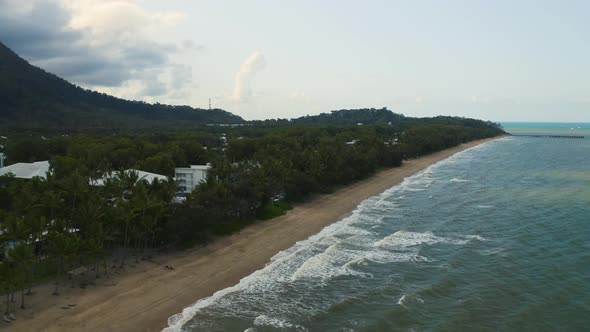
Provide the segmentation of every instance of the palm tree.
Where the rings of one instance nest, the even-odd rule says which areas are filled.
[[[41,201],[43,213],[47,218],[50,221],[57,217],[58,212],[63,211],[63,200],[60,193],[50,188],[44,192],[42,198],[41,196]]]
[[[67,256],[70,251],[70,247],[71,247],[69,234],[65,233],[56,232],[50,235],[48,249],[50,254],[56,261],[56,272],[55,289],[52,295],[59,295],[59,282],[61,274],[65,267],[67,260]]]
[[[93,193],[88,195],[87,199],[81,200],[79,203],[76,216],[80,221],[79,230],[81,234],[91,237],[100,232],[101,224],[105,215],[104,205],[102,199],[99,195]]]
[[[25,222],[28,226],[31,231],[31,239],[30,237],[32,247],[33,259],[32,268],[28,270],[29,276],[28,275],[29,287],[27,292],[27,296],[32,294],[32,288],[33,280],[36,276],[37,268],[39,265],[41,257],[40,257],[39,253],[35,251],[35,246],[38,246],[36,250],[40,250],[40,246],[43,241],[44,233],[48,225],[45,216],[41,215],[36,215],[30,214],[25,218]]]
[[[30,229],[23,217],[19,217],[13,214],[8,214],[4,216],[3,228],[2,231],[6,240],[16,243],[16,242],[27,241],[30,239]]]
[[[77,215],[85,223],[81,223],[79,233],[83,239],[81,247],[83,254],[94,262],[94,268],[96,271],[96,279],[99,275],[99,266],[98,261],[102,255],[104,243],[107,236],[105,229],[108,229],[106,218],[108,211],[104,198],[98,193],[92,193],[88,198],[80,203]]]
[[[150,239],[150,247],[153,248],[156,234],[159,228],[159,222],[164,214],[165,210],[165,205],[161,201],[155,200],[154,201],[151,208],[150,218],[145,226]],[[148,248],[148,237],[146,236],[145,248]]]
[[[83,253],[82,252],[82,247],[80,238],[77,234],[73,233],[68,233],[68,239],[66,247],[65,256],[65,260],[70,270],[74,269],[76,263]],[[68,279],[72,280],[71,281],[71,288],[74,288],[75,276],[74,274],[69,274]]]
[[[156,199],[153,196],[148,190],[147,186],[142,181],[136,185],[132,201],[131,200],[133,208],[137,213],[139,220],[136,226],[137,232],[137,240],[146,244],[147,234],[151,228],[156,227],[152,224],[154,220],[151,216],[151,210],[157,203]],[[141,244],[136,246],[138,250]],[[140,255],[136,255],[136,261],[139,256]]]
[[[18,244],[25,243],[30,240],[30,230],[25,222],[23,217],[20,217],[13,214],[3,215],[3,219],[4,219],[2,232],[4,235],[5,239],[9,246],[9,248]],[[13,258],[10,257],[10,249],[9,252],[9,259],[12,269],[20,262],[15,262]],[[12,294],[10,294],[13,302],[15,302],[14,297],[14,289],[12,289]]]
[[[25,291],[27,283],[27,280],[30,276],[30,271],[34,261],[33,251],[31,246],[25,243],[19,243],[11,250],[9,254],[14,260],[16,264],[16,270],[19,272],[20,280],[18,283],[21,289],[21,309],[25,309]]]
[[[148,185],[149,189],[156,197],[156,198],[164,203],[168,203],[171,202],[177,190],[177,185],[173,179],[169,178],[166,180],[160,180],[156,178]]]
[[[122,246],[123,250],[123,255],[121,259],[121,263],[120,268],[123,268],[125,264],[125,258],[127,254],[127,250],[129,239],[129,232],[131,223],[135,216],[136,212],[132,207],[129,201],[121,199],[116,202],[116,208],[118,220],[123,224],[124,228],[124,233]]]
[[[0,263],[0,280],[3,287],[6,291],[6,308],[4,314],[5,317],[11,314],[11,301],[11,294],[14,299],[14,291],[16,283],[17,265],[14,257],[10,254],[12,250],[7,250],[7,254],[2,263]]]
[[[89,189],[88,179],[77,172],[75,172],[70,176],[66,177],[61,183],[64,196],[68,198],[69,206],[70,210],[68,218],[68,223],[70,226],[79,201],[83,195],[87,193]]]
[[[117,248],[120,243],[119,224],[119,220],[120,218],[118,214],[119,209],[112,203],[117,201],[115,200],[103,200],[103,216],[100,221],[96,226],[96,232],[90,237],[100,239],[100,246],[102,250],[101,254],[99,256],[102,260],[103,269],[105,277],[108,277],[108,262],[107,264],[108,257],[105,253],[106,250]],[[116,255],[113,262],[113,268],[116,264]]]
[[[120,196],[115,198],[114,202],[115,208],[115,213],[118,220],[122,223],[124,227],[122,247],[123,247],[123,253],[121,260],[120,268],[123,268],[125,264],[125,260],[127,253],[127,249],[129,241],[130,225],[136,214],[130,203],[130,199],[132,195],[139,178],[137,172],[133,171],[120,171],[116,173],[115,184],[120,188],[119,192]]]
[[[11,311],[10,308],[10,295],[13,283],[13,272],[10,265],[13,263],[10,257],[5,257],[3,262],[0,265],[0,288],[6,291],[6,304],[4,314],[5,320],[7,315],[9,315]]]
[[[122,190],[122,198],[128,199],[132,194],[135,186],[139,180],[139,176],[137,172],[133,170],[129,170],[125,171],[118,171],[116,174],[116,179],[118,183]]]
[[[103,248],[101,244],[101,240],[98,236],[93,238],[91,238],[84,242],[85,251],[88,255],[88,256],[94,260],[95,278],[98,279],[99,277],[99,260],[103,253]]]

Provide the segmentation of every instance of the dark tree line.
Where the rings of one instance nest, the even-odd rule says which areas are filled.
[[[14,134],[0,140],[8,156],[8,163],[50,160],[51,172],[46,179],[37,178],[28,180],[0,176],[0,252],[6,253],[0,265],[0,286],[7,298],[6,313],[14,311],[17,293],[21,295],[21,306],[25,306],[25,295],[36,281],[49,275],[54,277],[56,294],[65,283],[91,283],[94,278],[102,278],[132,262],[149,257],[156,249],[174,246],[184,247],[206,242],[217,236],[231,233],[259,219],[267,219],[285,212],[291,204],[303,201],[316,194],[331,192],[339,187],[368,177],[379,169],[400,166],[405,158],[413,158],[477,139],[496,136],[504,132],[496,125],[476,120],[440,117],[419,120],[417,124],[388,124],[341,126],[305,125],[262,125],[234,128],[209,128],[184,132],[162,132],[54,135]],[[172,179],[150,183],[139,181],[135,173],[123,171],[132,168],[172,176],[175,167],[211,163],[207,182],[197,187],[182,203],[174,202],[175,185]],[[95,186],[91,180],[100,178],[108,172],[114,175],[102,186]],[[75,270],[82,270],[82,276],[72,276]]]
[[[62,286],[69,282],[72,286],[76,283],[91,284],[95,278],[107,277],[111,270],[124,267],[132,257],[137,261],[153,254],[153,249],[161,245],[162,224],[170,213],[171,201],[176,189],[172,181],[154,181],[150,183],[139,179],[135,172],[118,172],[101,186],[92,186],[89,177],[76,170],[64,168],[65,163],[55,163],[46,179],[37,177],[29,180],[19,179],[8,176],[0,176],[0,251],[2,258],[0,262],[0,288],[6,297],[5,315],[15,311],[15,293],[20,293],[20,308],[26,308],[25,294],[29,294],[35,282],[53,274],[55,282],[54,295],[58,295]]]

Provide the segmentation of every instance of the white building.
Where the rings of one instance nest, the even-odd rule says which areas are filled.
[[[188,168],[175,168],[175,179],[177,183],[177,188],[178,193],[187,194],[192,192],[196,186],[207,181],[207,174],[210,168],[211,168],[210,163],[206,165],[192,165]]]
[[[0,176],[12,174],[17,178],[28,179],[32,179],[33,177],[37,177],[46,178],[49,171],[50,166],[49,161],[39,161],[32,163],[18,163],[7,166],[0,169]]]

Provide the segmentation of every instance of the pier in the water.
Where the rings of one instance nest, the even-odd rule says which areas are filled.
[[[560,135],[540,134],[512,134],[512,136],[524,137],[528,137],[547,138],[558,138],[577,139],[585,139],[585,136],[579,135]]]

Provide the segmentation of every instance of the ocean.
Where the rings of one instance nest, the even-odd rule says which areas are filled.
[[[428,168],[381,194],[366,200],[349,216],[287,250],[276,255],[266,267],[243,279],[239,284],[200,301],[169,320],[170,331],[242,331],[253,332],[276,331],[581,331],[590,329],[590,139],[565,139],[522,137],[511,137],[487,143],[459,153]]]
[[[516,134],[538,134],[561,135],[573,135],[590,136],[590,123],[551,123],[547,122],[543,123],[533,122],[503,122],[501,123],[507,133]]]

